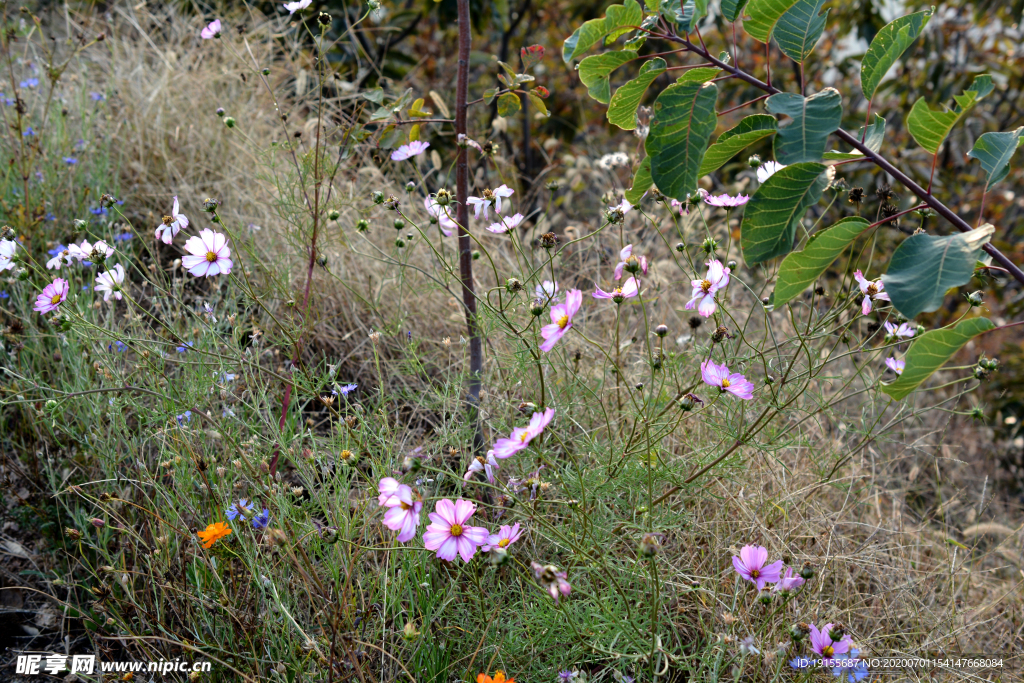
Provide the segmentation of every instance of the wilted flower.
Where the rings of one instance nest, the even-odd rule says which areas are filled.
[[[531,567],[537,581],[549,594],[558,603],[560,596],[568,596],[571,591],[571,585],[567,580],[567,573],[559,570],[551,565],[544,566],[536,562],[531,562]]]
[[[168,245],[172,243],[173,239],[179,231],[188,227],[189,221],[187,217],[179,212],[179,203],[176,195],[173,199],[172,210],[170,216],[164,216],[161,224],[156,228],[155,233],[156,237]]]
[[[722,391],[726,391],[742,399],[749,400],[753,398],[752,391],[755,386],[740,373],[731,373],[725,364],[718,365],[709,359],[701,363],[701,372],[703,381],[709,385],[719,387]]]
[[[742,548],[739,556],[733,556],[732,560],[734,568],[741,577],[755,584],[758,591],[763,590],[766,584],[778,582],[783,564],[782,559],[767,565],[768,553],[765,547],[747,545]]]
[[[614,279],[619,280],[621,277],[626,264],[626,260],[629,259],[632,254],[632,244],[627,244],[620,252],[620,260],[617,264],[614,271]]]
[[[125,270],[121,264],[116,264],[113,268],[99,274],[95,279],[96,284],[95,291],[104,293],[104,301],[109,301],[112,295],[118,300],[122,300],[122,287],[125,277]]]
[[[453,502],[448,499],[442,499],[435,505],[435,512],[428,514],[431,521],[424,534],[424,544],[427,549],[436,551],[437,558],[451,562],[457,555],[461,556],[464,562],[468,562],[476,553],[479,546],[487,542],[489,535],[486,528],[466,526],[468,519],[474,514],[476,507],[472,502],[462,499]]]
[[[220,34],[222,28],[220,19],[216,19],[201,30],[201,39],[210,39],[215,37]]]
[[[729,195],[720,195],[716,196],[708,195],[704,197],[704,202],[712,206],[727,208],[734,208],[745,205],[749,201],[750,197],[746,195],[738,195],[734,197]]]
[[[755,645],[755,641],[753,636],[748,636],[740,641],[739,648],[740,653],[744,655],[760,654],[760,650]]]
[[[717,259],[707,260],[708,271],[704,280],[691,280],[692,290],[692,298],[685,306],[686,311],[697,308],[699,314],[706,318],[712,316],[717,309],[717,305],[715,301],[715,294],[729,285],[731,268],[726,267]]]
[[[784,575],[780,579],[773,589],[785,595],[791,592],[805,583],[804,579],[798,575],[794,575],[792,568],[787,567]]]
[[[767,179],[786,166],[775,161],[766,161],[757,168],[756,172],[759,183],[763,183],[767,181]]]
[[[94,245],[90,244],[86,239],[80,245],[70,244],[68,249],[72,257],[80,261],[86,261],[91,258],[97,253],[105,257],[113,255],[114,249],[101,240]]]
[[[890,357],[885,360],[885,365],[897,375],[901,375],[905,367],[905,360],[897,359],[894,357]]]
[[[502,525],[497,534],[490,534],[486,544],[480,549],[484,552],[488,552],[496,548],[505,549],[521,537],[520,524],[516,523],[514,526]]]
[[[37,297],[34,310],[45,314],[58,309],[60,304],[65,301],[69,290],[69,285],[67,281],[60,278],[56,278],[48,285],[43,290]]]
[[[862,303],[862,313],[867,316],[872,310],[872,301],[890,301],[888,293],[884,292],[884,284],[881,280],[869,281],[864,277],[862,271],[858,269],[853,275],[859,284],[860,289],[864,296]]]
[[[552,306],[549,311],[551,324],[544,326],[541,330],[541,336],[545,341],[540,344],[539,349],[545,353],[551,351],[556,343],[572,328],[572,319],[579,309],[582,302],[582,292],[576,288],[568,292],[565,303]]]
[[[195,277],[207,277],[222,274],[230,274],[234,262],[230,259],[231,252],[227,244],[226,236],[208,229],[203,229],[199,235],[188,239],[184,245],[184,249],[191,255],[182,256],[182,265]]]
[[[420,155],[430,147],[430,143],[416,140],[401,146],[390,155],[391,160],[398,161],[406,160],[412,157]],[[307,7],[310,2],[306,2]]]
[[[390,508],[384,517],[383,524],[393,531],[399,531],[398,541],[404,543],[415,537],[420,520],[420,515],[423,505],[422,501],[415,499],[412,489],[408,485],[402,484],[390,476],[379,481],[379,505]]]
[[[499,469],[499,465],[495,457],[494,449],[487,451],[486,458],[479,456],[473,458],[464,476],[465,481],[470,481],[474,473],[484,471],[488,483],[494,483],[494,472]]]
[[[515,427],[509,437],[500,438],[495,443],[493,453],[496,458],[507,458],[526,448],[532,440],[541,434],[554,417],[554,408],[548,408],[541,412],[534,412],[528,425],[524,427]]]
[[[500,214],[502,210],[502,199],[511,197],[514,193],[514,190],[508,187],[504,183],[502,185],[492,191],[494,205],[495,207],[495,211]]]

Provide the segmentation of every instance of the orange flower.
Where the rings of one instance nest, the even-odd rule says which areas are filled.
[[[496,671],[493,679],[489,676],[483,673],[478,674],[477,679],[477,683],[515,683],[514,679],[510,679],[506,680],[505,675],[503,671]]]
[[[224,522],[218,522],[208,525],[204,531],[197,532],[200,539],[204,542],[203,547],[208,549],[218,540],[232,533],[231,528]]]

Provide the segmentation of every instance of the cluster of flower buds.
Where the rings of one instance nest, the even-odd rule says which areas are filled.
[[[981,357],[979,358],[977,366],[974,370],[974,377],[979,380],[984,380],[989,378],[992,371],[995,371],[998,367],[999,363],[998,359]]]

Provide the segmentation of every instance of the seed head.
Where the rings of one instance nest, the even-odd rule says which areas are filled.
[[[560,240],[556,234],[552,232],[541,234],[540,239],[540,245],[547,250],[557,246]]]

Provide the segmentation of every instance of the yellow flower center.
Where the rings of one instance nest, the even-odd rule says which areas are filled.
[[[520,438],[521,443],[526,443],[530,435],[528,430],[524,430],[521,434],[519,438]]]
[[[401,501],[400,504],[400,508],[401,506],[402,510],[407,510],[412,509],[413,506],[404,502],[405,501]]]
[[[710,281],[705,279],[701,283],[701,289],[706,295],[711,290],[712,284]]]
[[[504,548],[508,546],[510,542],[510,540],[508,539],[504,539],[504,538],[498,541],[498,547]]]
[[[55,294],[51,299],[51,304],[59,304],[61,301],[61,295],[59,294]]]
[[[760,570],[756,569],[755,569],[751,571],[751,574],[752,578],[759,578],[760,574]],[[727,385],[727,381],[724,381],[723,384]]]
[[[206,260],[211,263],[215,262],[217,259],[217,255],[215,252],[209,251],[206,256]]]
[[[569,322],[569,318],[568,315],[563,315],[557,322],[558,326],[562,329],[566,328]]]
[[[166,216],[165,214],[162,219],[164,225],[170,226],[173,222],[173,218],[170,216]]]
[[[722,381],[722,386],[723,388],[727,388],[731,385],[730,381],[726,378],[725,377]],[[759,572],[755,569],[753,573],[752,571],[752,575],[757,576]]]
[[[463,527],[458,524],[453,524],[450,529],[451,536],[457,537],[462,535],[463,531]]]
[[[867,288],[866,295],[873,296],[878,293],[878,289],[875,284],[870,284]]]
[[[834,648],[831,646],[827,646],[822,649],[822,654],[827,657],[831,657],[834,653]]]

